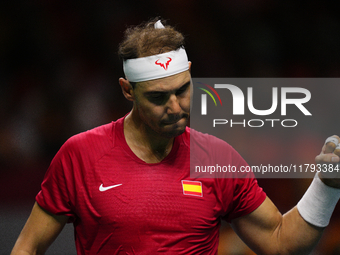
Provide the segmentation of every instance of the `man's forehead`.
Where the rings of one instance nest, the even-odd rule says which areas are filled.
[[[191,81],[190,72],[188,71],[182,73],[168,77],[142,82],[139,83],[140,87],[141,88],[146,91],[158,90],[162,90],[166,91],[176,89],[181,87]]]

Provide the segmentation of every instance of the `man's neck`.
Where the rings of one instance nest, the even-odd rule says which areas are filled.
[[[174,142],[174,138],[169,138],[163,137],[154,131],[152,130],[141,121],[134,117],[131,111],[124,120],[124,135],[127,143],[130,148],[136,156],[147,163],[157,163],[163,160],[171,151]]]

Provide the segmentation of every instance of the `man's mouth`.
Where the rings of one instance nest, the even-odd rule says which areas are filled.
[[[175,124],[181,120],[181,119],[186,118],[186,115],[182,115],[176,118],[173,118],[169,120],[162,122],[166,125],[168,125]]]
[[[166,125],[169,125],[177,123],[181,118],[179,119],[174,120],[170,121],[168,121],[162,122]]]

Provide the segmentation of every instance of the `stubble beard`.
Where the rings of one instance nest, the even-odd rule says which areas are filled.
[[[168,125],[163,125],[161,124],[157,126],[160,128],[152,128],[152,126],[150,125],[148,125],[149,128],[162,137],[167,138],[169,139],[174,138],[184,133],[187,125],[189,116],[186,113],[185,116],[183,116],[178,120],[180,121],[184,118],[185,123],[183,125],[179,126],[178,127],[177,123],[171,124],[169,125],[176,125],[173,127],[171,127],[171,130],[166,130],[166,126]]]

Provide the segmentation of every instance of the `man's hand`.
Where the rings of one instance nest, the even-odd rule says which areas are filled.
[[[326,139],[325,145],[322,148],[321,152],[317,157],[316,155],[315,162],[318,164],[338,164],[340,160],[340,140],[339,136],[335,135],[334,135]],[[331,187],[338,188],[340,189],[340,171],[334,171],[330,172],[321,172],[319,173],[319,177],[322,181],[322,182]]]

